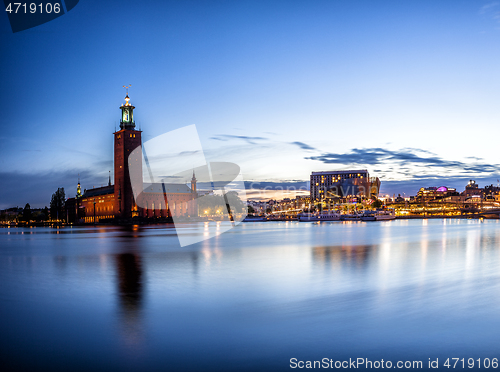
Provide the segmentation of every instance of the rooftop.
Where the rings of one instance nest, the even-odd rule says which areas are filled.
[[[368,170],[364,169],[362,170],[350,170],[332,171],[328,171],[312,172],[312,175],[323,175],[342,174],[361,173],[368,173]]]
[[[110,185],[112,186],[107,186],[96,188],[85,190],[85,191],[82,197],[91,197],[109,194],[113,194],[114,192],[114,185]]]
[[[165,183],[156,183],[152,184],[144,184],[144,192],[147,193],[191,193],[192,190],[185,184]]]

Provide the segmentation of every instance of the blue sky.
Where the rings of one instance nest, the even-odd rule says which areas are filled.
[[[112,133],[118,124],[124,95],[122,85],[131,84],[130,101],[136,106],[135,120],[142,127],[144,140],[187,125],[196,124],[207,158],[240,164],[245,180],[280,183],[308,180],[310,171],[363,168],[382,179],[382,191],[415,194],[420,186],[449,185],[462,190],[468,177],[484,183],[496,183],[500,175],[498,141],[500,114],[500,2],[476,1],[169,1],[146,2],[81,0],[73,10],[50,22],[22,32],[12,33],[5,13],[0,19],[1,100],[2,104],[0,163],[0,208],[30,203],[35,206],[48,205],[52,191],[62,186],[73,196],[79,172],[83,187],[99,186],[107,181],[108,170],[112,169]]]

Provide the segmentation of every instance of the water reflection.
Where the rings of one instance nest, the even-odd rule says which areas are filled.
[[[360,267],[364,266],[368,263],[370,255],[378,248],[374,245],[344,245],[340,246],[328,246],[314,247],[312,250],[313,259],[316,264],[320,264],[325,267],[338,266],[342,263],[342,266],[355,266]]]
[[[67,270],[68,264],[68,260],[67,256],[60,255],[58,256],[54,256],[54,263],[57,270],[59,274],[65,274]]]
[[[121,250],[123,252],[114,256],[116,268],[117,291],[119,310],[119,317],[122,336],[122,341],[128,346],[136,346],[144,342],[144,337],[142,313],[144,298],[144,270],[141,255],[141,236],[142,232],[139,226],[133,226],[124,228],[120,231],[120,239],[115,241],[117,250]]]
[[[100,369],[175,370],[208,370],[221,366],[228,370],[269,370],[274,360],[280,361],[276,370],[290,370],[286,360],[301,353],[301,358],[362,355],[398,359],[426,359],[440,351],[449,355],[493,356],[498,348],[500,320],[500,231],[498,222],[454,220],[407,220],[384,223],[313,224],[295,223],[262,223],[248,224],[193,246],[180,248],[174,230],[165,226],[155,227],[59,229],[33,229],[34,234],[22,233],[21,229],[0,232],[0,291],[4,355],[21,370],[35,370],[28,360],[34,360],[45,370],[66,370],[77,365],[86,370]],[[204,232],[207,225],[200,224],[188,227]]]
[[[143,302],[143,285],[142,278],[143,276],[140,258],[137,254],[125,253],[116,255],[116,261],[118,284],[118,297],[120,309],[119,315],[121,320],[121,326],[123,333],[123,339],[127,345],[136,345],[142,342],[144,338],[142,321],[141,317],[141,313]]]
[[[128,253],[116,255],[116,261],[118,276],[119,299],[122,310],[126,313],[131,314],[137,314],[141,308],[143,295],[142,290],[142,269],[140,259],[136,254]]]

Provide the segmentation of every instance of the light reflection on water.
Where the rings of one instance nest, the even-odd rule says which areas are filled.
[[[2,357],[12,369],[62,369],[227,370],[288,370],[290,357],[301,359],[367,357],[374,359],[404,360],[443,357],[495,357],[500,337],[496,330],[500,324],[500,225],[497,220],[403,220],[368,223],[351,222],[311,223],[286,222],[241,224],[227,233],[182,249],[171,226],[117,228],[113,227],[0,229],[0,330]],[[216,223],[185,226],[203,232],[220,227]]]

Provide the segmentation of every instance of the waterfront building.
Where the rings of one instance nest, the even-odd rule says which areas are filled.
[[[310,179],[310,198],[311,202],[319,202],[328,199],[344,199],[353,197],[370,198],[376,198],[379,192],[380,186],[380,180],[375,177],[370,177],[368,171],[366,170],[353,170],[331,171],[312,172]]]
[[[470,180],[468,184],[466,185],[465,189],[461,194],[465,199],[478,198],[489,201],[500,201],[500,186],[494,186],[493,184],[485,186],[484,188],[480,188],[474,180]]]
[[[304,210],[311,208],[310,197],[306,195],[298,195],[294,199],[286,198],[279,200],[257,201],[247,200],[247,206],[251,206],[256,214],[272,213],[279,214],[296,214]]]
[[[311,206],[311,201],[310,196],[304,195],[302,196],[297,196],[295,200],[297,210],[298,209],[302,209],[300,210],[309,209]]]
[[[480,188],[479,187],[477,183],[474,180],[470,180],[468,184],[466,185],[465,190],[461,194],[467,197],[478,196],[482,196],[483,194],[484,189]]]
[[[134,117],[134,106],[129,103],[130,99],[127,92],[125,99],[126,103],[120,106],[121,112],[120,129],[114,133],[114,184],[112,184],[110,175],[107,186],[83,190],[84,192],[82,196],[80,183],[78,181],[77,196],[68,200],[66,204],[68,212],[68,220],[74,222],[81,221],[87,223],[93,223],[105,220],[126,220],[136,217],[143,217],[147,218],[156,217],[193,216],[198,214],[196,203],[189,202],[197,198],[196,178],[193,172],[190,188],[186,184],[162,183],[148,184],[145,189],[142,177],[142,152],[133,152],[141,143],[142,131],[136,129]],[[129,168],[129,158],[132,153],[137,157],[131,161],[138,162],[138,166],[132,174]],[[132,186],[132,182],[136,185],[141,185],[143,191],[135,201]]]
[[[415,199],[416,199],[416,202],[426,202],[431,201],[437,199],[442,199],[451,196],[455,196],[459,195],[455,188],[443,186],[439,187],[434,187],[420,188]]]

